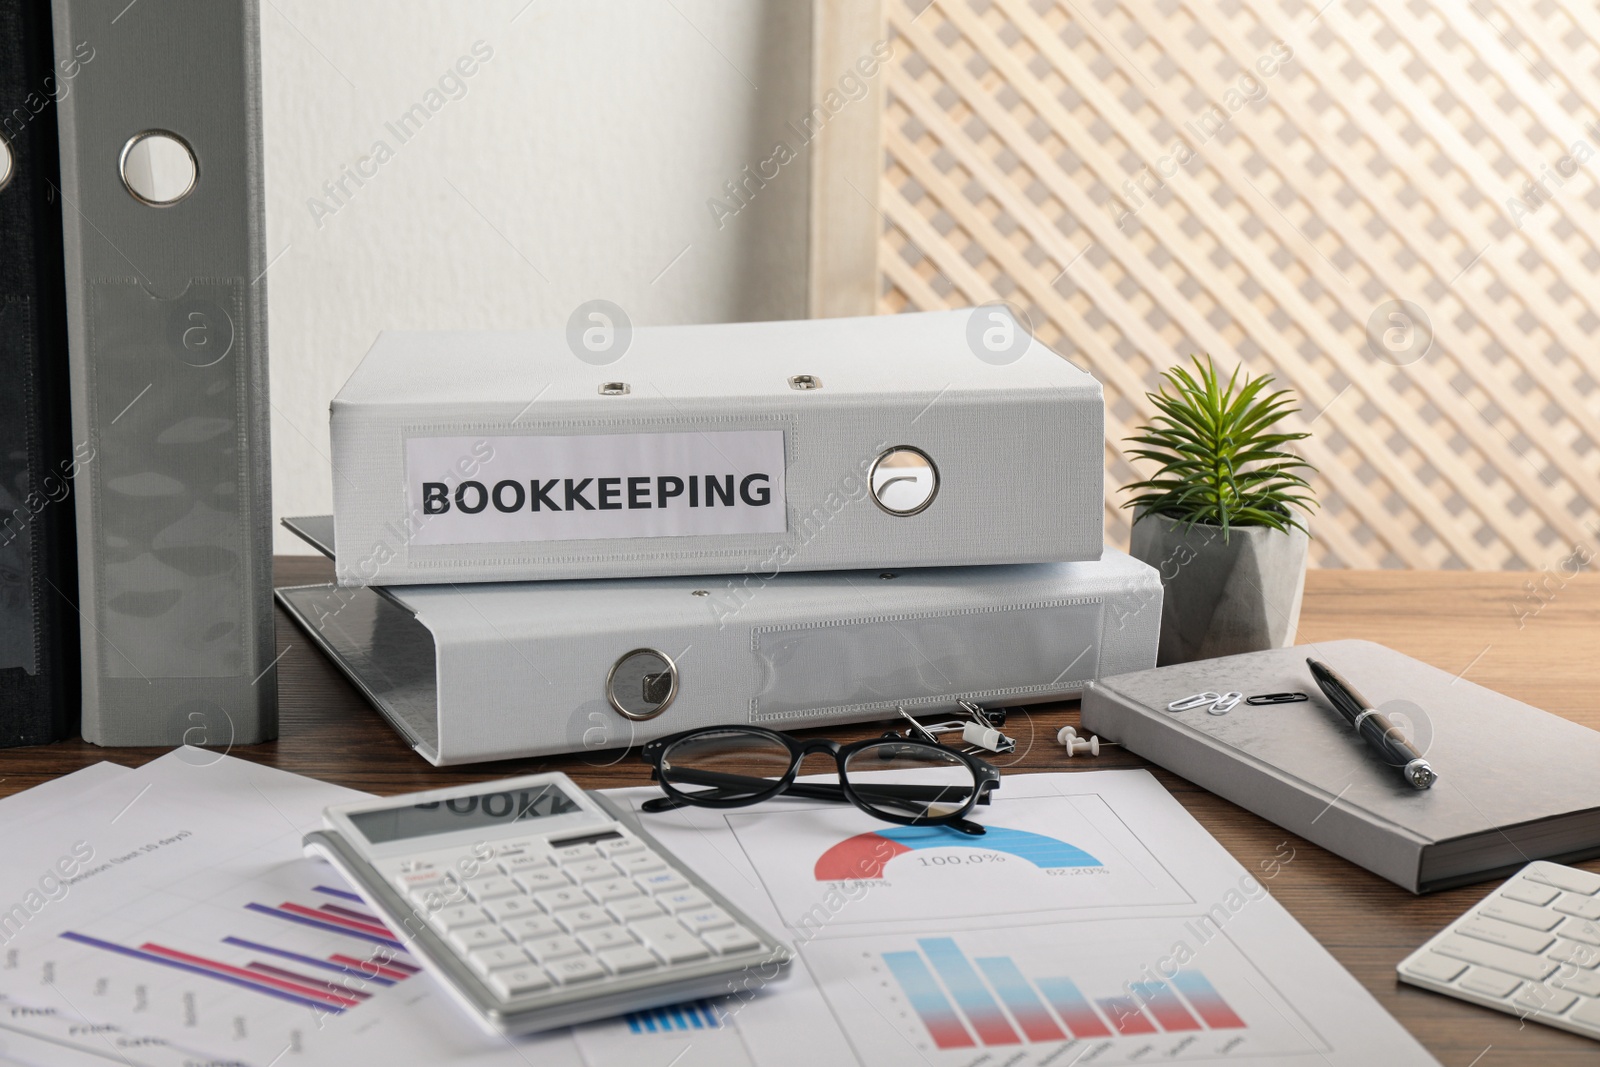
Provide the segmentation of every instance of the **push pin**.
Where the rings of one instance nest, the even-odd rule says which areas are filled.
[[[1066,748],[1068,757],[1085,752],[1092,756],[1099,755],[1100,742],[1098,737],[1088,738],[1080,737],[1072,726],[1068,725],[1061,728],[1056,735],[1056,740]]]

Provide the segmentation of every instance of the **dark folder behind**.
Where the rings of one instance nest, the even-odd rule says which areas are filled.
[[[0,747],[41,744],[77,735],[79,720],[79,673],[72,477],[84,456],[74,457],[70,431],[56,97],[71,86],[56,67],[47,0],[0,0],[0,133],[10,172],[0,180]]]

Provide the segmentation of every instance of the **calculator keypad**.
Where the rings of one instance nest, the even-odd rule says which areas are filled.
[[[619,834],[608,839],[551,850],[536,842],[518,842],[473,876],[414,862],[393,878],[396,885],[499,998],[504,999],[736,953],[757,947],[760,941],[631,834]]]

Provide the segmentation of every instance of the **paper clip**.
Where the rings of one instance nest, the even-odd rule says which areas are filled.
[[[1207,704],[1213,704],[1222,698],[1220,694],[1213,692],[1203,692],[1181,698],[1168,704],[1166,710],[1170,712],[1189,710]]]
[[[1243,697],[1242,692],[1234,691],[1224,694],[1218,698],[1208,710],[1209,715],[1225,715],[1237,705]]]
[[[1306,694],[1299,692],[1282,692],[1249,696],[1244,703],[1255,706],[1283,704],[1308,701]]]

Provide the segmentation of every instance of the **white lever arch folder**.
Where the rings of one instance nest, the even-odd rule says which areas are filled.
[[[387,585],[1039,562],[1099,558],[1103,523],[1103,393],[1098,382],[1033,339],[1000,308],[807,321],[636,328],[599,364],[583,358],[585,331],[383,333],[331,405],[338,583]]]
[[[785,729],[886,718],[900,705],[916,713],[949,710],[962,698],[993,706],[1037,703],[1077,694],[1093,678],[1154,666],[1163,591],[1156,570],[1108,547],[1097,560],[1048,564],[747,575],[388,587],[303,586],[278,589],[278,601],[420,754],[437,765],[623,747],[699,726],[750,723]],[[327,552],[333,523],[325,518],[285,520],[287,525]]]

